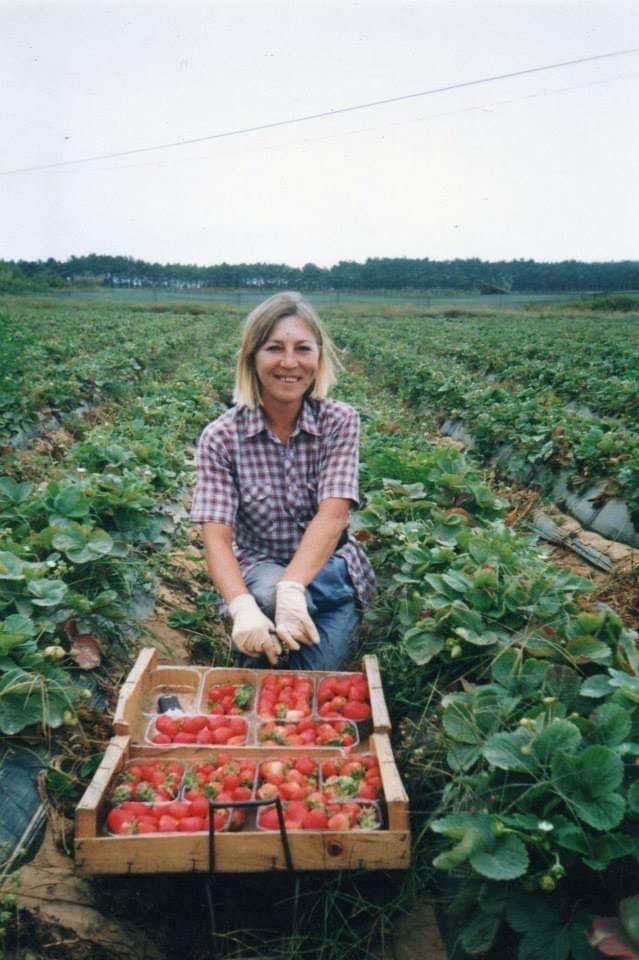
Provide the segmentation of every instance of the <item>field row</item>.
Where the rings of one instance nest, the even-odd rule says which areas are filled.
[[[566,493],[590,491],[596,482],[599,506],[611,497],[624,500],[635,526],[639,528],[639,431],[636,424],[639,405],[639,370],[638,321],[635,315],[624,319],[508,317],[508,322],[492,317],[374,317],[367,322],[335,315],[333,321],[340,343],[367,365],[383,388],[397,393],[410,407],[435,417],[441,425],[446,419],[460,422],[472,437],[473,449],[484,462],[493,461],[502,475],[532,483],[548,494],[560,485]]]
[[[195,355],[198,348],[211,349],[211,341],[228,326],[229,311],[214,307],[206,313],[175,315],[161,310],[92,305],[60,305],[45,301],[6,300],[0,310],[0,447],[24,447],[36,433],[57,428],[73,413],[80,414],[104,400],[117,401],[142,389],[140,385],[147,375],[155,379],[170,376],[181,358]]]

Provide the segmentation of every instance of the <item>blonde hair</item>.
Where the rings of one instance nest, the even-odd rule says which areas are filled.
[[[336,370],[342,366],[331,338],[327,335],[317,314],[311,305],[298,292],[288,291],[274,295],[255,307],[247,317],[244,324],[242,340],[238,357],[233,398],[234,402],[253,410],[261,403],[261,390],[255,367],[255,354],[269,338],[278,322],[287,317],[297,317],[304,323],[318,344],[319,351],[318,368],[314,382],[307,394],[311,399],[323,399],[336,379]]]

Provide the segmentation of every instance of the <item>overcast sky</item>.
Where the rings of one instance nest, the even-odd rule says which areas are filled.
[[[324,265],[376,256],[513,258],[606,260],[639,259],[639,55],[634,53],[481,84],[262,131],[124,157],[0,176],[0,259],[62,259],[91,252],[128,255],[158,262],[220,263],[261,261]],[[3,146],[0,172],[114,153],[237,130],[639,46],[639,4],[617,2],[431,2],[427,0],[252,0],[77,2],[0,0],[0,118]]]

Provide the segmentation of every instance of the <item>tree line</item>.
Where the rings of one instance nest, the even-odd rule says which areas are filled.
[[[65,288],[74,285],[95,285],[106,287],[224,288],[326,290],[403,290],[500,292],[565,291],[619,291],[639,289],[639,261],[586,262],[574,260],[549,262],[521,259],[506,261],[485,261],[478,258],[446,260],[432,260],[428,258],[368,258],[364,262],[342,261],[326,269],[309,262],[300,268],[282,264],[263,263],[217,264],[209,266],[152,263],[125,256],[92,254],[61,261],[53,259],[0,261],[0,292]]]

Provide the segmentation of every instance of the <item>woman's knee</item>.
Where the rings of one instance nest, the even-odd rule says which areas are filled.
[[[264,562],[256,565],[245,575],[245,581],[249,591],[265,614],[272,619],[275,613],[276,586],[282,575],[285,566],[269,562]]]

